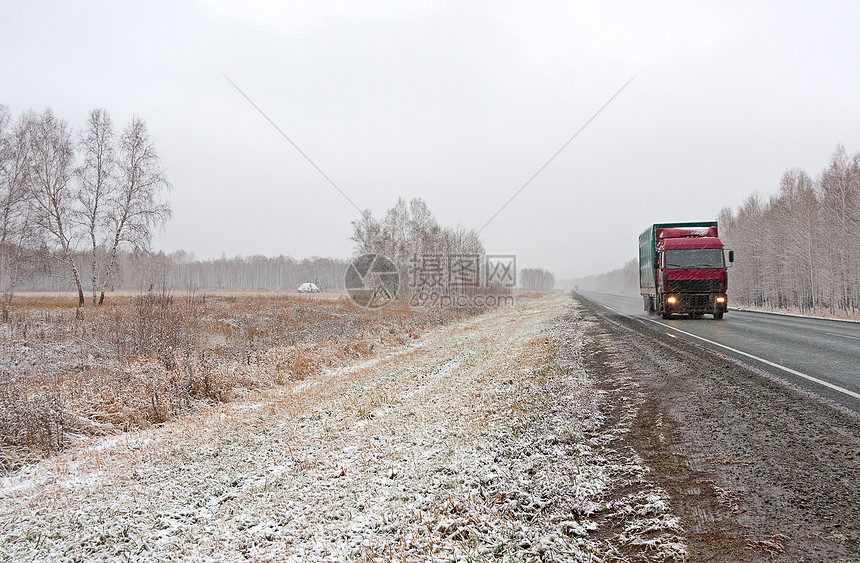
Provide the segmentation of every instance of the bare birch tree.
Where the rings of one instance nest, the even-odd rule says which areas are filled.
[[[786,171],[780,181],[779,193],[772,205],[778,210],[775,220],[779,226],[780,240],[773,246],[783,250],[772,254],[781,254],[785,263],[786,284],[792,293],[784,306],[797,306],[803,311],[815,308],[821,270],[817,259],[819,242],[818,237],[819,213],[818,204],[813,181],[807,173],[802,170],[795,168]]]
[[[83,161],[77,172],[79,181],[78,198],[80,209],[80,222],[90,242],[91,282],[92,299],[93,305],[97,304],[98,283],[100,268],[99,252],[103,246],[102,241],[103,234],[107,227],[107,213],[109,203],[116,199],[115,167],[116,163],[115,137],[110,116],[105,109],[95,109],[89,115],[80,137],[80,145]]]
[[[0,279],[0,284],[6,303],[10,298],[22,271],[23,253],[23,246],[30,231],[27,182],[29,162],[29,114],[23,115],[18,122],[13,124],[11,114],[6,106],[0,104]]]
[[[148,248],[155,230],[161,228],[171,215],[170,205],[163,196],[171,187],[162,168],[154,143],[142,119],[135,116],[120,136],[117,164],[118,172],[117,185],[107,203],[107,218],[110,235],[108,257],[103,279],[99,304],[103,304],[106,289],[116,263],[118,249],[126,243],[134,248]]]
[[[827,242],[827,251],[831,277],[831,306],[854,314],[858,306],[860,276],[857,272],[860,268],[860,257],[857,253],[857,247],[860,242],[860,154],[856,154],[852,157],[847,154],[843,146],[839,145],[832,156],[830,165],[823,171],[819,181],[821,193],[821,203],[824,216],[824,236]]]
[[[73,250],[76,233],[74,229],[75,199],[74,187],[70,181],[74,171],[74,153],[70,130],[65,121],[56,117],[51,109],[47,109],[30,121],[30,148],[31,154],[29,175],[35,222],[48,244],[57,244],[60,252],[59,259],[69,267],[78,293],[79,314],[84,302],[84,294],[78,269],[74,259]]]

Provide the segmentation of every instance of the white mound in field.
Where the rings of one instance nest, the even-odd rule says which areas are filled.
[[[318,293],[321,291],[316,284],[310,283],[304,283],[299,286],[297,291],[300,293]]]

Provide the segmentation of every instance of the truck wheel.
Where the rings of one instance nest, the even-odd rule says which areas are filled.
[[[664,311],[662,314],[662,318],[665,319],[670,319],[671,317],[671,313],[667,312]]]
[[[654,298],[648,296],[644,296],[644,309],[647,314],[651,315],[655,314]]]
[[[722,312],[717,312],[719,313],[714,313],[714,315],[713,315],[715,320],[721,320],[723,317],[724,313]]]

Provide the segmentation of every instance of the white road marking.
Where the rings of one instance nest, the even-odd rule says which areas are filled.
[[[604,304],[602,304],[605,308],[609,309],[614,312],[623,316],[629,316],[608,305]]]
[[[702,337],[673,327],[672,326],[652,319],[647,319],[651,322],[671,329],[675,331],[703,341],[749,358],[756,360],[765,364],[782,370],[793,375],[803,378],[854,398],[860,399],[860,394],[854,392],[817,378],[792,369],[759,357],[725,345]]]
[[[860,340],[860,337],[856,337],[847,335],[843,335],[839,334],[826,332],[825,334],[837,336],[839,337],[852,339],[856,340]]]
[[[856,399],[860,399],[860,394],[838,386],[828,382],[759,357],[728,346],[679,329],[667,324],[648,318],[645,320],[665,327],[675,331],[703,341],[730,351],[743,356],[753,359],[791,374],[811,381]],[[632,319],[637,318],[623,313],[599,301],[599,304],[621,315]],[[825,333],[859,340],[859,338],[831,333]]]
[[[838,386],[828,382],[759,357],[728,346],[679,329],[667,324],[648,318],[643,319],[665,327],[678,332],[703,341],[757,361],[784,371],[791,374],[811,381],[856,399],[860,399],[860,394]],[[601,302],[597,301],[600,305],[610,309],[617,313],[632,319],[642,320],[638,317],[634,317],[623,313]],[[860,340],[860,338],[832,333],[824,333],[831,335]]]

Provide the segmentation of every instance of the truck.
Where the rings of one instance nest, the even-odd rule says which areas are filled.
[[[645,311],[650,314],[657,314],[667,319],[676,314],[686,314],[693,318],[700,318],[705,314],[710,314],[717,320],[722,319],[728,307],[727,291],[728,287],[727,267],[734,261],[734,252],[730,249],[727,253],[718,235],[718,222],[654,223],[639,236],[639,263],[640,293],[643,298]]]

